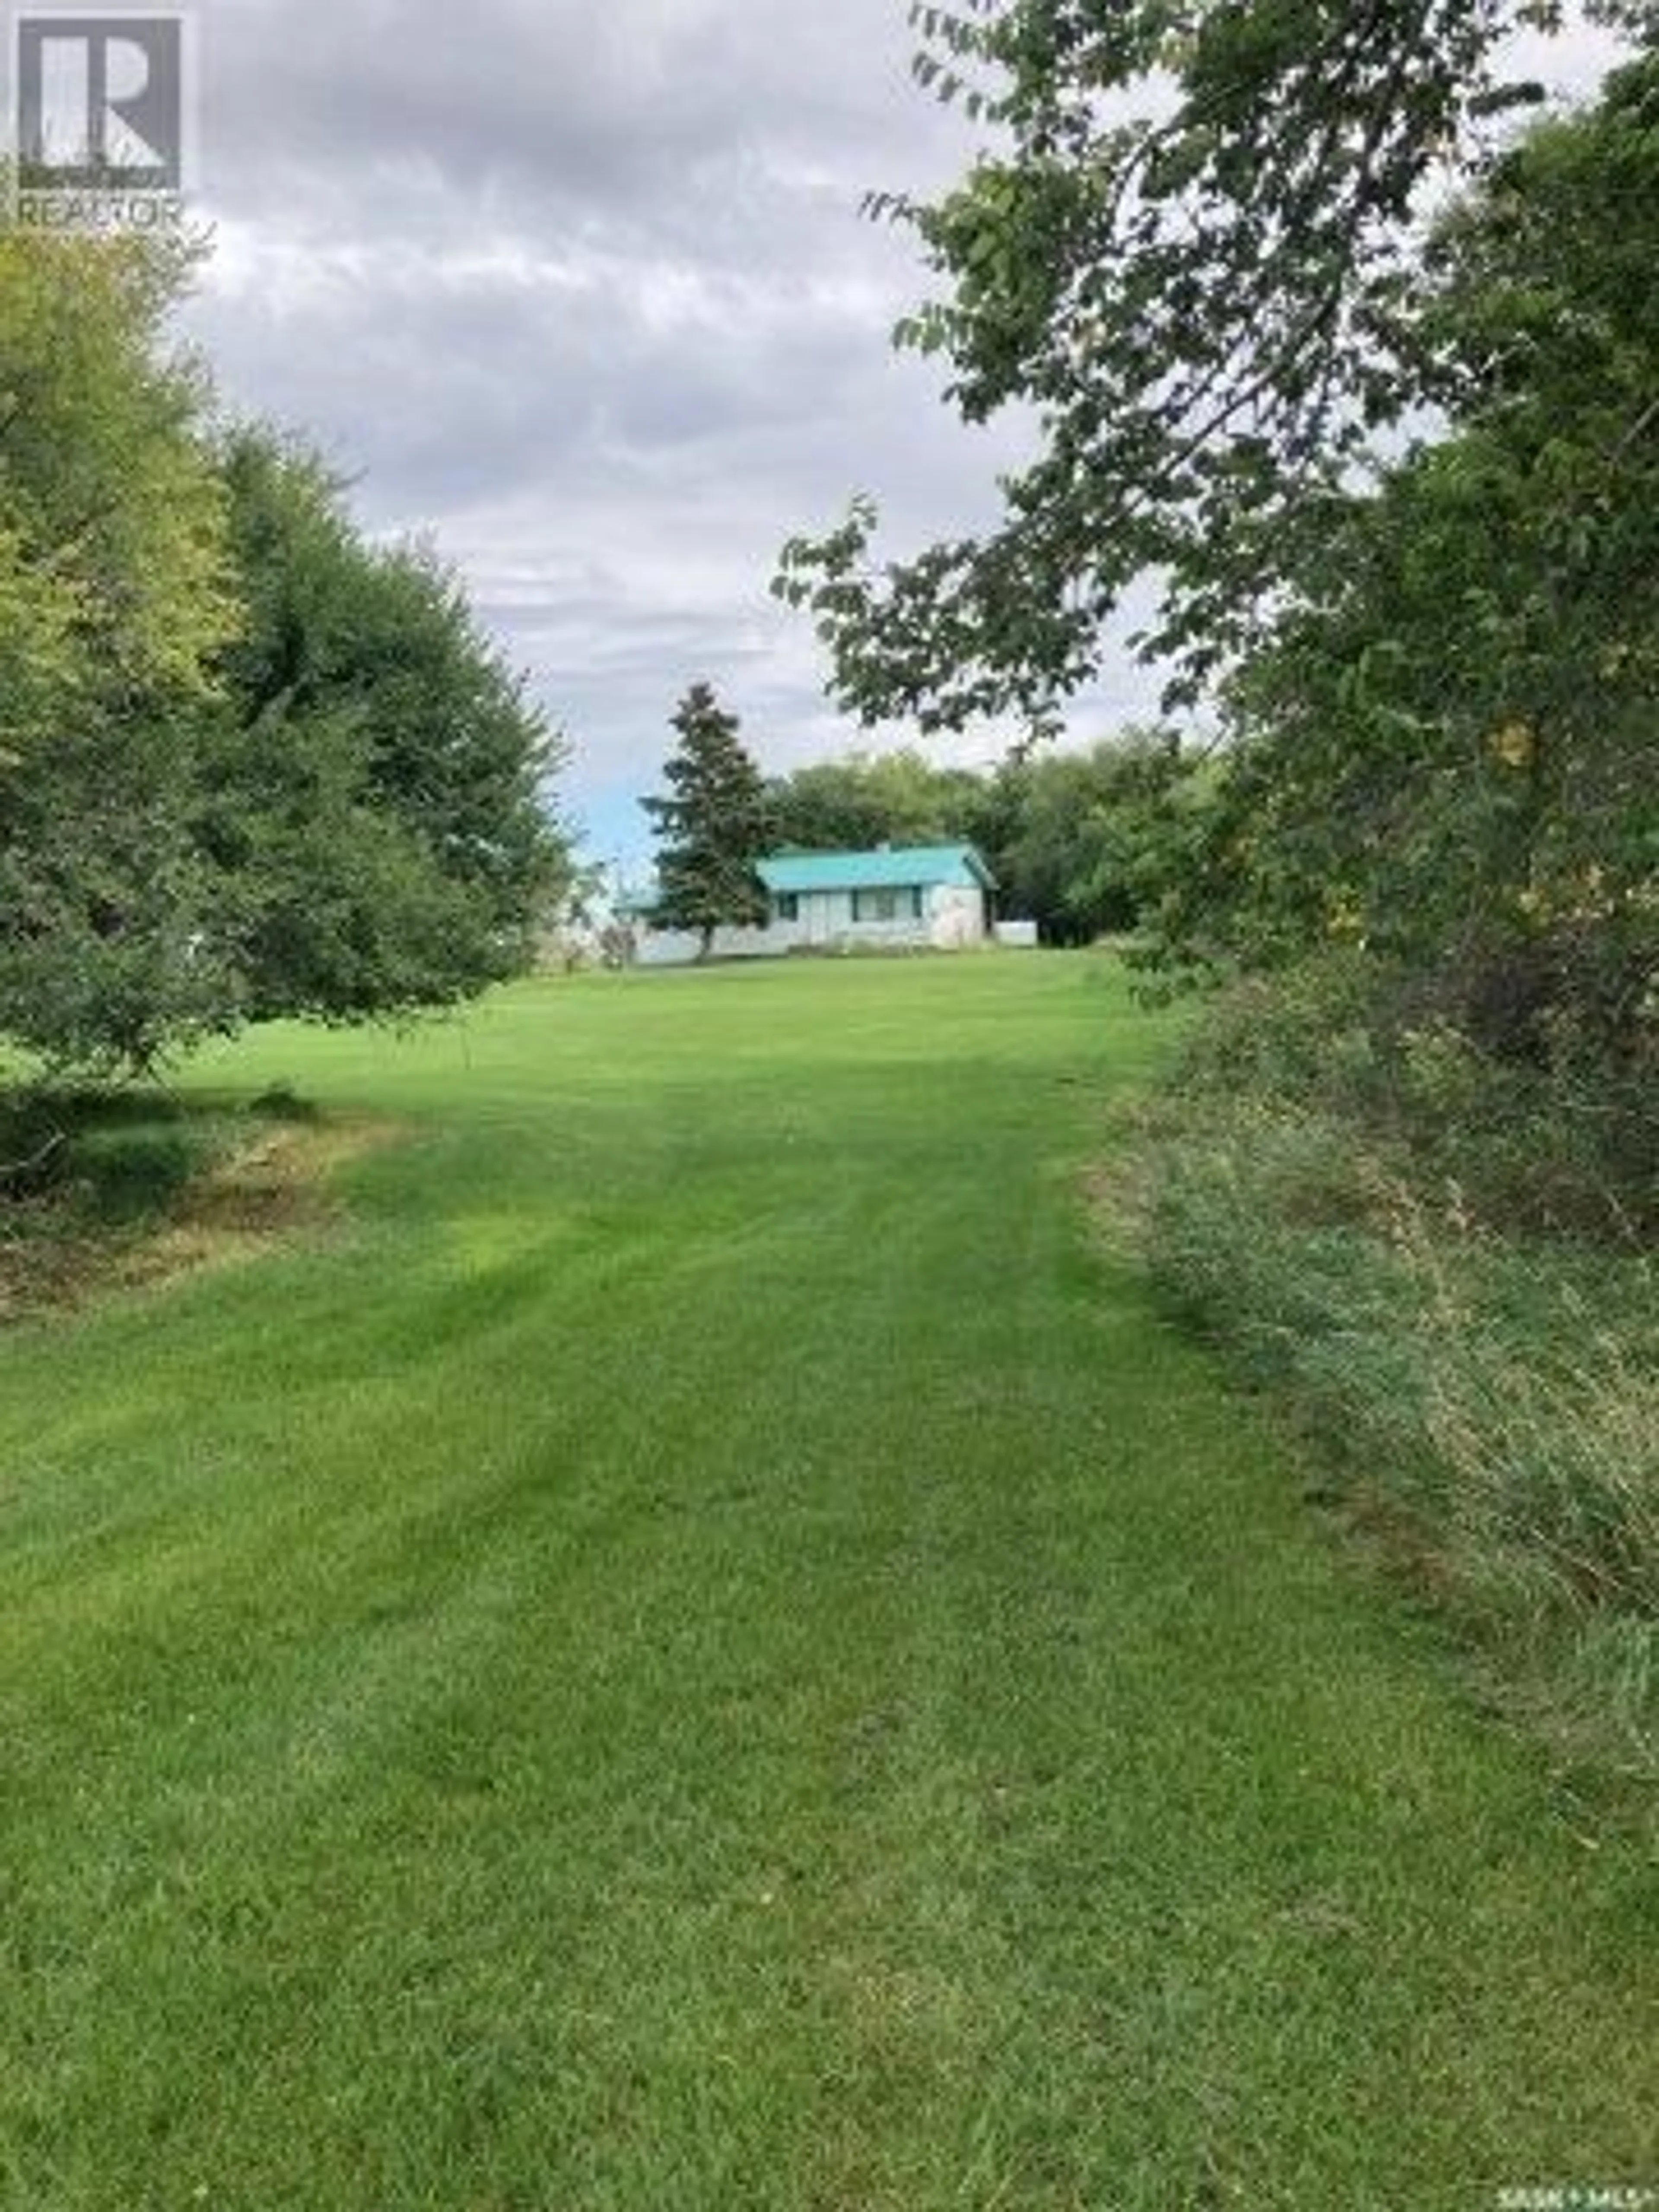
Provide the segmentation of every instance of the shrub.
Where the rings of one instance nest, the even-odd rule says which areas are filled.
[[[131,1227],[165,1214],[218,1149],[222,1133],[213,1121],[189,1115],[163,1097],[141,1092],[117,1095],[31,1090],[0,1102],[0,1231],[9,1235],[81,1234]]]
[[[201,1148],[188,1127],[176,1118],[88,1129],[73,1141],[70,1153],[79,1203],[77,1210],[100,1222],[116,1226],[159,1216],[177,1199],[201,1163]]]
[[[1299,978],[1284,991],[1253,983],[1215,1007],[1146,1133],[1139,1220],[1166,1289],[1259,1382],[1282,1394],[1338,1475],[1339,1492],[1365,1525],[1382,1529],[1479,1644],[1507,1704],[1623,1765],[1659,1771],[1659,1285],[1638,1240],[1641,1164],[1608,1139],[1617,1111],[1583,1129],[1562,1126],[1560,1076],[1499,1066],[1443,1021],[1398,1029],[1340,969]]]

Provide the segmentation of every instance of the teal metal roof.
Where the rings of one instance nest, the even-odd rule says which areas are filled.
[[[994,879],[981,857],[971,845],[883,848],[863,852],[799,852],[771,856],[757,863],[757,872],[769,891],[795,894],[816,891],[944,887],[994,889]]]

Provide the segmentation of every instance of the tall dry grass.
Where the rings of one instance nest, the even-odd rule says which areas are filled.
[[[1640,1236],[1640,1175],[1607,1175],[1607,1126],[1553,1130],[1540,1078],[1520,1114],[1515,1071],[1483,1068],[1466,1041],[1446,1034],[1380,1039],[1364,1025],[1346,988],[1322,998],[1316,980],[1275,1000],[1258,988],[1201,1027],[1181,1076],[1146,1121],[1138,1214],[1146,1248],[1172,1299],[1296,1413],[1354,1520],[1376,1534],[1467,1634],[1489,1688],[1569,1751],[1650,1777],[1659,1775],[1659,1275]]]

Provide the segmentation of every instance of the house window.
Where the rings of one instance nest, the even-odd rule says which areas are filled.
[[[853,894],[853,918],[855,922],[891,923],[901,919],[921,920],[925,913],[924,892],[921,885],[900,888],[855,890]]]
[[[793,892],[782,892],[775,895],[775,919],[781,922],[794,922],[799,919],[799,895]]]

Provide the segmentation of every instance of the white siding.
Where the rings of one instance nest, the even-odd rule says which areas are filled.
[[[849,890],[811,891],[798,895],[798,927],[801,943],[822,949],[870,947],[954,950],[983,943],[988,933],[985,896],[978,889],[936,886],[925,892],[921,916],[907,910],[890,920],[854,919],[854,894]],[[911,894],[902,891],[896,896],[901,908],[908,909]]]
[[[855,894],[851,890],[824,890],[800,895],[800,913],[807,942],[823,947],[890,946],[899,947],[927,944],[927,926],[907,910],[890,920],[860,919],[855,913]],[[895,894],[896,904],[908,909],[911,902],[909,893]]]
[[[930,900],[929,939],[935,949],[958,950],[982,944],[987,935],[986,899],[981,890],[939,886],[933,890]]]
[[[714,932],[710,957],[723,960],[780,957],[798,948],[804,940],[798,925],[775,922],[769,927],[724,927]],[[699,933],[645,929],[636,933],[636,964],[650,967],[669,967],[692,964],[700,954],[702,941]]]

